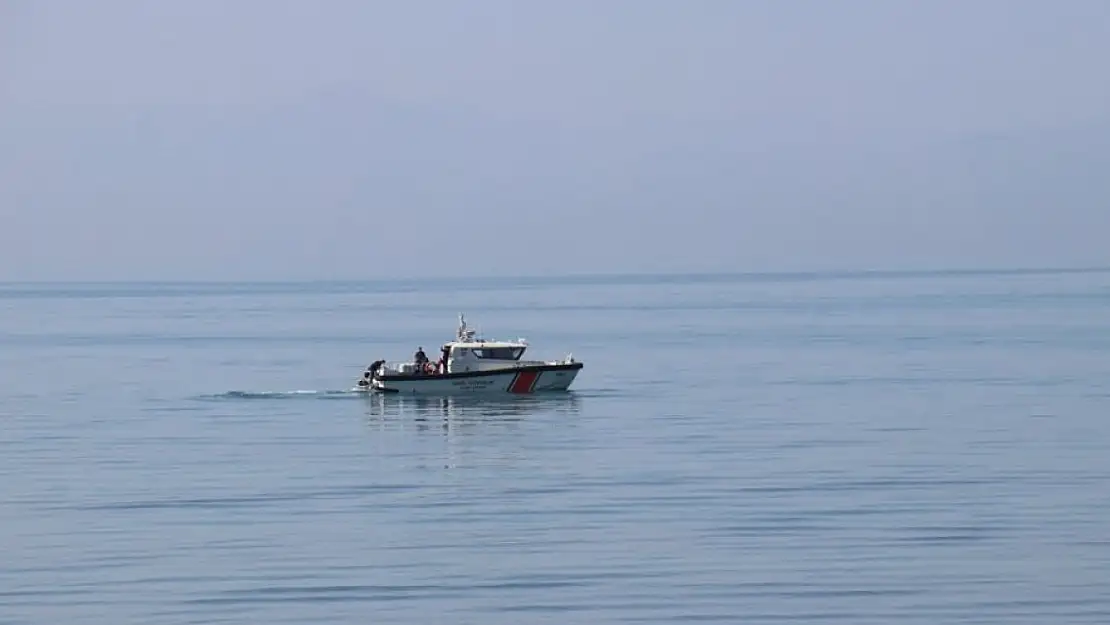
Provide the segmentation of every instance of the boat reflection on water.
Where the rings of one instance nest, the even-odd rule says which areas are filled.
[[[568,427],[580,410],[581,398],[569,392],[512,397],[402,396],[376,393],[365,398],[367,405],[366,425],[369,431],[384,435],[371,437],[381,458],[399,459],[423,469],[473,469],[478,467],[504,469],[519,467],[525,462],[525,453],[515,441],[539,429]],[[396,435],[405,432],[422,433],[443,441],[443,447],[413,447],[410,440]]]
[[[367,396],[368,416],[373,419],[408,417],[418,421],[433,419],[442,419],[453,422],[516,421],[532,416],[556,414],[577,414],[580,408],[580,399],[572,392],[557,393],[502,397],[460,396],[412,396],[381,394],[377,393]]]

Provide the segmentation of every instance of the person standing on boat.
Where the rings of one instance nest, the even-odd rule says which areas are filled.
[[[424,367],[428,362],[429,360],[427,356],[424,352],[421,345],[418,349],[414,355],[414,360],[417,370],[422,372]]]

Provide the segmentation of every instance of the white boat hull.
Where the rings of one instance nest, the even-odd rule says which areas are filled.
[[[434,395],[479,394],[530,394],[540,392],[567,391],[582,368],[582,362],[567,363],[534,365],[494,370],[439,374],[405,375],[387,373],[376,377],[369,387],[357,387],[358,390],[387,393]]]

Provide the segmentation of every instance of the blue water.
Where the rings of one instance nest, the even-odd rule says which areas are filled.
[[[1110,272],[1015,272],[714,276],[300,284],[160,284],[0,285],[0,624],[299,623],[921,623],[1108,623],[1110,607]],[[529,339],[536,357],[574,356],[586,364],[570,394],[478,401],[355,396],[345,390],[374,358],[407,358],[419,344],[430,350],[452,336],[459,311],[488,336]]]

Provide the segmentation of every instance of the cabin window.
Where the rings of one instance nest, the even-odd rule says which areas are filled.
[[[474,353],[478,358],[487,359],[510,360],[518,360],[524,352],[524,348],[518,347],[497,347],[495,348],[482,348],[474,349]]]

